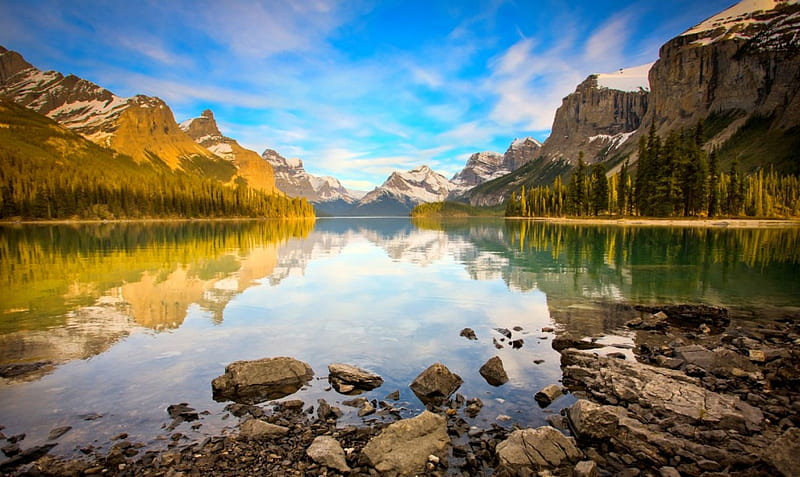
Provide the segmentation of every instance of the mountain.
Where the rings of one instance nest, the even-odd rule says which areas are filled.
[[[247,188],[234,187],[193,171],[171,169],[164,161],[139,162],[129,156],[96,144],[47,117],[0,96],[0,175],[3,185],[0,189],[0,218],[41,219],[102,219],[168,217],[285,217],[314,216],[311,207],[303,201]],[[233,165],[219,158],[220,163],[235,172]]]
[[[324,214],[333,215],[339,215],[347,212],[357,200],[337,179],[329,176],[315,176],[305,171],[302,160],[297,158],[286,159],[277,152],[271,149],[266,149],[261,156],[264,160],[270,164],[275,174],[276,186],[290,197],[303,197],[314,204],[316,210]]]
[[[444,201],[457,186],[440,174],[423,165],[407,172],[393,172],[384,183],[367,194],[355,204],[348,215],[407,215],[413,207],[422,203]]]
[[[568,175],[583,152],[587,163],[603,162],[611,174],[627,159],[635,164],[638,152],[638,140],[653,126],[662,138],[669,133],[702,124],[705,150],[717,149],[721,168],[726,171],[735,160],[745,172],[771,167],[781,173],[800,173],[800,37],[800,0],[745,0],[698,24],[664,44],[655,63],[587,77],[562,103],[556,112],[551,134],[540,149],[541,159],[536,159],[510,175],[491,180],[472,189],[465,195],[472,205],[492,205],[500,202],[522,186],[550,185],[555,177]]]
[[[504,167],[503,161],[504,157],[502,154],[487,151],[472,154],[468,160],[464,168],[451,179],[453,183],[465,189],[468,189],[476,185],[501,176],[507,174],[512,171]]]
[[[72,75],[65,76],[60,73],[52,71],[43,72],[26,61],[19,53],[0,47],[0,94],[36,112],[47,116],[99,145],[129,156],[139,163],[163,163],[173,170],[180,170],[223,182],[233,183],[238,171],[234,165],[218,157],[197,143],[179,128],[169,107],[159,98],[140,95],[129,98],[122,98],[95,84]],[[270,189],[269,183],[263,183],[262,187]]]
[[[580,152],[584,153],[586,162],[594,162],[613,157],[640,126],[648,106],[649,87],[647,73],[652,65],[648,64],[633,68],[620,70],[616,73],[591,75],[578,86],[575,91],[562,100],[562,105],[557,109],[550,135],[542,146],[541,155],[550,160],[564,160],[576,164]]]
[[[274,173],[269,163],[263,159],[254,151],[243,148],[236,140],[222,135],[211,111],[207,109],[199,117],[186,120],[179,125],[180,129],[190,136],[194,141],[216,155],[230,162],[236,166],[239,175],[246,180],[249,186],[270,193],[276,192]]]

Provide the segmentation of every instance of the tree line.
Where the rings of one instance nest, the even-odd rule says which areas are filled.
[[[578,163],[566,185],[558,176],[551,186],[541,186],[512,193],[506,204],[506,216],[533,217],[584,216],[606,214],[663,217],[679,216],[686,217],[745,216],[758,217],[792,217],[800,215],[800,179],[792,175],[780,175],[772,170],[766,171],[762,169],[747,175],[739,172],[735,161],[727,172],[721,172],[716,151],[707,152],[702,148],[703,134],[702,125],[679,132],[673,131],[663,141],[652,126],[647,136],[640,137],[636,171],[626,161],[617,172],[608,177],[604,164],[598,163],[589,168],[580,152]]]
[[[0,153],[0,218],[47,219],[107,219],[164,217],[199,218],[230,217],[257,217],[280,218],[314,217],[313,207],[304,199],[269,194],[250,188],[241,180],[232,187],[210,179],[140,167],[137,171],[99,171],[94,168],[83,169],[78,165],[67,163],[45,168],[12,152]]]

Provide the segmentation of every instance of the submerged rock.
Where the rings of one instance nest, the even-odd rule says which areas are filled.
[[[583,454],[575,445],[573,440],[565,436],[557,430],[548,426],[544,426],[534,429],[523,429],[512,432],[505,440],[497,445],[496,451],[499,463],[498,470],[501,474],[505,472],[514,475],[529,475],[538,471],[559,467],[562,463],[579,461]]]
[[[509,380],[503,366],[502,360],[497,356],[491,358],[480,368],[479,372],[490,385],[495,386],[499,386],[505,383]]]
[[[440,363],[435,363],[428,368],[415,378],[410,387],[415,394],[423,403],[427,404],[446,399],[456,391],[463,383],[462,377],[452,372],[444,365]]]
[[[583,350],[600,348],[603,346],[593,342],[582,340],[574,336],[566,332],[555,337],[551,345],[554,350],[559,351],[569,348],[581,349]]]
[[[313,371],[309,365],[301,361],[287,357],[277,357],[250,361],[237,361],[226,366],[225,373],[212,381],[213,396],[215,400],[220,401],[230,400],[247,404],[253,404],[272,399],[278,399],[294,393],[313,378]]]
[[[378,375],[351,365],[334,363],[328,366],[329,372],[329,382],[338,392],[346,394],[364,390],[371,390],[380,386],[383,384],[383,379]]]
[[[412,475],[424,470],[430,455],[442,456],[450,441],[447,431],[447,423],[445,418],[424,410],[420,415],[413,418],[401,420],[386,427],[380,434],[369,441],[362,451],[362,456],[383,475],[391,476],[404,475]]]

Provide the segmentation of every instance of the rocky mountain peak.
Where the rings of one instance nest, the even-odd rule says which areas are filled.
[[[223,137],[215,120],[213,113],[210,109],[205,109],[200,116],[185,121],[180,124],[181,129],[188,134],[197,142],[205,146],[204,142],[209,142],[212,140],[218,140]]]
[[[24,60],[24,58],[19,53],[12,51],[0,46],[0,88],[13,76],[20,72],[33,67],[31,64]]]
[[[337,179],[328,176],[320,177],[310,174],[304,169],[303,161],[298,158],[285,158],[275,150],[267,148],[260,156],[269,163],[275,172],[276,185],[282,191],[291,197],[303,197],[315,204],[318,209],[328,212],[338,212],[345,206],[349,206],[356,201]]]
[[[515,139],[508,148],[503,156],[503,167],[510,172],[516,170],[537,157],[539,155],[542,145],[540,142],[530,137]]]

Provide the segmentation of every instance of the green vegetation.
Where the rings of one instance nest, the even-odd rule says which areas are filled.
[[[223,217],[314,217],[313,207],[303,199],[293,199],[280,195],[270,195],[250,188],[241,181],[235,184],[228,183],[235,172],[234,166],[223,160],[215,162],[189,160],[187,171],[172,171],[158,159],[151,164],[138,164],[130,157],[99,146],[60,126],[48,118],[6,100],[0,100],[0,219],[107,219],[169,217],[192,218]]]
[[[728,173],[720,172],[720,152],[706,153],[701,147],[705,134],[702,125],[679,133],[671,132],[663,142],[652,127],[647,137],[641,136],[639,146],[639,158],[635,175],[630,173],[627,161],[618,172],[607,179],[602,164],[597,164],[589,174],[581,156],[568,184],[564,186],[559,176],[551,186],[541,186],[511,194],[506,206],[506,216],[538,217],[599,215],[604,212],[611,214],[662,217],[709,217],[720,216],[781,217],[796,217],[800,215],[800,179],[794,175],[779,175],[773,168],[768,171],[760,169],[748,175],[740,174],[737,162],[732,163]]]
[[[511,173],[484,183],[477,186],[469,191],[470,197],[494,195],[496,194],[506,196],[513,190],[517,190],[521,187],[531,188],[544,185],[550,184],[555,178],[563,176],[571,167],[568,161],[550,161],[540,157],[529,162]]]
[[[411,210],[410,217],[438,217],[442,218],[453,217],[492,216],[502,216],[503,212],[501,208],[496,207],[490,208],[475,207],[465,203],[444,201],[446,202],[425,203],[418,205]]]

